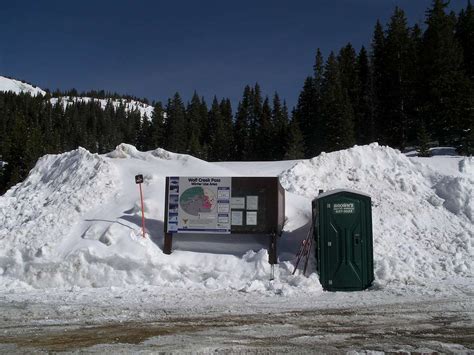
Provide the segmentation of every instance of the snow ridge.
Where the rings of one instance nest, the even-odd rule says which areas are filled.
[[[7,92],[12,92],[17,94],[22,93],[29,93],[33,96],[41,95],[45,95],[46,92],[39,88],[26,83],[24,83],[18,80],[7,78],[3,76],[0,76],[0,91]]]

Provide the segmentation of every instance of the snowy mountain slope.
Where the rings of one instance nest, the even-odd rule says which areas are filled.
[[[87,103],[91,101],[94,101],[99,103],[102,109],[104,110],[109,100],[116,109],[121,106],[125,107],[126,112],[139,111],[142,117],[146,117],[151,118],[153,110],[153,106],[135,100],[121,99],[98,99],[87,97],[77,97],[63,96],[65,97],[53,98],[49,100],[53,106],[59,102],[64,108],[69,104],[79,102]],[[29,93],[33,96],[37,96],[38,94],[45,95],[45,91],[41,89],[14,79],[7,78],[3,76],[0,76],[0,92],[13,92],[17,94],[22,93]]]
[[[33,86],[14,79],[7,78],[3,76],[0,76],[0,91],[7,92],[13,92],[18,94],[21,93],[29,93],[33,96],[41,95],[45,95],[46,92],[37,87],[33,87]]]
[[[90,287],[144,285],[193,290],[236,290],[285,295],[297,292],[319,293],[321,289],[316,274],[305,277],[298,273],[293,277],[291,260],[308,229],[310,217],[310,201],[320,188],[351,188],[360,190],[373,195],[376,287],[392,292],[412,287],[430,291],[440,279],[473,278],[473,249],[472,192],[474,184],[472,172],[474,160],[458,157],[458,172],[445,173],[442,165],[435,169],[392,149],[374,144],[322,155],[311,160],[267,163],[209,163],[187,155],[171,153],[161,149],[142,153],[129,145],[123,144],[105,156],[91,154],[83,149],[42,158],[24,182],[16,186],[0,198],[0,286],[6,288]],[[276,269],[276,281],[268,282],[270,268],[266,251],[250,251],[243,255],[175,250],[171,256],[162,254],[165,176],[174,175],[229,176],[278,174],[286,190],[286,216],[288,220],[280,245],[280,263]],[[139,193],[133,177],[138,173],[143,173],[147,238],[141,238]]]
[[[153,106],[137,101],[133,100],[121,99],[99,99],[87,97],[73,97],[66,96],[58,98],[51,98],[50,100],[51,104],[55,105],[59,102],[65,109],[69,104],[78,102],[87,103],[93,101],[99,103],[102,109],[105,109],[108,103],[111,102],[115,109],[119,108],[120,106],[124,106],[126,112],[139,111],[142,117],[152,118],[151,117],[154,109]]]

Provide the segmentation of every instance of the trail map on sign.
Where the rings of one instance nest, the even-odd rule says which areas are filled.
[[[168,189],[169,193],[168,200],[168,232],[189,233],[230,233],[231,220],[230,211],[231,181],[231,177],[170,177]]]
[[[197,187],[191,187],[182,193],[179,200],[180,207],[187,213],[194,216],[199,216],[199,212],[207,213],[211,213],[216,206],[216,199],[215,195],[211,190],[207,188]]]

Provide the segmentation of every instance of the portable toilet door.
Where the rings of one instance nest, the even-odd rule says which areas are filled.
[[[334,190],[319,195],[312,204],[316,210],[314,223],[316,232],[317,256],[317,266],[321,283],[324,289],[332,291],[349,291],[362,290],[370,286],[374,278],[373,269],[373,249],[372,232],[371,201],[370,196],[350,190]]]

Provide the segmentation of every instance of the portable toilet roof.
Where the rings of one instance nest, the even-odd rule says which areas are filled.
[[[370,198],[371,196],[368,194],[364,192],[359,191],[352,189],[335,189],[333,190],[327,191],[322,193],[318,195],[315,199],[323,198],[332,195],[342,193],[351,193],[353,194],[366,196]]]

